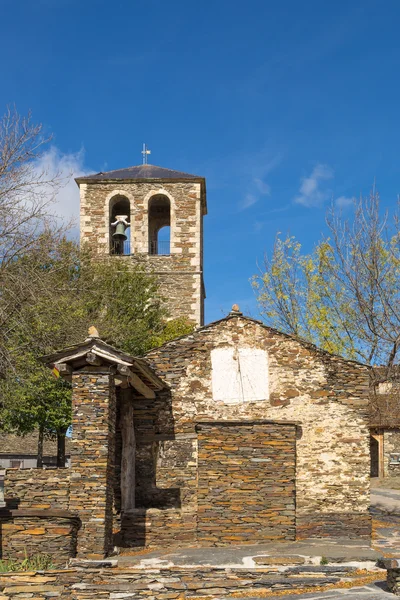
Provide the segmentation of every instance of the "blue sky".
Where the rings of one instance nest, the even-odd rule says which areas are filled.
[[[348,210],[349,199],[368,192],[375,178],[385,207],[393,208],[400,189],[399,141],[400,3],[396,0],[337,0],[333,2],[286,0],[184,0],[0,0],[0,110],[14,101],[21,113],[31,109],[35,118],[54,134],[52,151],[44,158],[50,168],[77,174],[109,170],[141,163],[141,144],[146,141],[152,152],[151,163],[207,177],[209,214],[205,219],[205,243],[206,321],[222,317],[236,301],[245,312],[257,317],[257,306],[249,282],[265,252],[271,250],[276,231],[296,235],[308,251],[324,229],[324,208],[332,200]],[[75,187],[69,184],[59,196],[59,210],[66,216],[77,215],[77,199]]]

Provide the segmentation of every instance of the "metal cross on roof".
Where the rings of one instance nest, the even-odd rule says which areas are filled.
[[[151,153],[151,150],[148,149],[146,144],[144,142],[143,147],[142,152],[141,152],[143,156],[143,164],[148,164],[148,155],[152,154]]]

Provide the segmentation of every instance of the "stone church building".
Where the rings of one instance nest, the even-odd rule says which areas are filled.
[[[70,466],[53,479],[44,471],[41,475],[53,520],[58,509],[75,522],[73,552],[86,557],[106,556],[116,546],[135,547],[194,544],[217,545],[298,539],[312,537],[370,537],[369,492],[370,463],[368,417],[369,376],[367,366],[335,356],[242,315],[237,305],[225,319],[203,326],[203,218],[206,212],[205,179],[149,165],[80,178],[82,243],[88,243],[95,252],[113,254],[113,260],[141,261],[158,274],[173,316],[184,315],[197,323],[194,332],[155,348],[142,358],[131,357],[103,342],[95,330],[83,343],[44,358],[45,363],[73,383],[73,435]],[[19,500],[19,509],[38,509],[32,493],[12,492],[20,476],[7,472],[5,493]],[[168,246],[159,236],[164,227],[170,227]],[[63,485],[63,496],[54,492]]]

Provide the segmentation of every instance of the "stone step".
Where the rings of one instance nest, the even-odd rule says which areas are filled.
[[[101,592],[101,597],[112,599],[117,598],[130,598],[140,600],[150,600],[155,599],[160,600],[176,598],[197,598],[203,596],[217,597],[218,595],[225,596],[231,593],[256,591],[258,594],[262,591],[272,591],[295,590],[305,588],[323,587],[339,582],[339,577],[311,577],[293,579],[283,576],[265,576],[255,580],[236,580],[224,578],[200,581],[190,580],[174,582],[163,582],[162,578],[158,582],[140,583],[125,583],[116,580],[111,583],[91,584],[76,584],[71,587],[72,593],[79,593],[88,598],[97,598],[97,594]]]
[[[268,555],[264,556],[254,556],[253,559],[254,563],[258,565],[274,565],[272,566],[297,565],[304,564],[306,561],[306,557],[299,555]]]
[[[351,577],[359,568],[353,566],[333,565],[304,565],[299,567],[297,566],[288,568],[284,570],[285,575],[290,577],[295,576],[305,576],[309,575],[319,577],[326,576]]]
[[[336,565],[323,565],[319,566],[303,565],[284,568],[279,572],[273,571],[271,566],[250,568],[210,567],[203,566],[191,567],[149,568],[127,567],[123,568],[116,566],[112,560],[97,561],[78,561],[67,569],[47,572],[5,573],[0,576],[0,599],[17,600],[28,598],[39,600],[56,597],[72,600],[170,600],[220,599],[245,596],[263,597],[265,592],[269,596],[284,593],[298,593],[302,591],[323,590],[342,581],[349,581],[357,572],[355,567],[343,567]]]

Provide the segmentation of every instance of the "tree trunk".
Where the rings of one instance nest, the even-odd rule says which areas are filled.
[[[43,453],[44,433],[44,429],[41,425],[39,429],[38,444],[37,467],[38,468],[43,468]]]
[[[135,458],[136,448],[134,427],[133,420],[133,411],[132,390],[128,388],[121,390],[121,401],[120,424],[122,440],[121,478],[121,509],[122,513],[127,513],[135,508]]]
[[[64,431],[58,431],[57,434],[57,468],[64,468],[65,466],[66,461],[65,452],[65,444],[66,430],[62,430]]]

